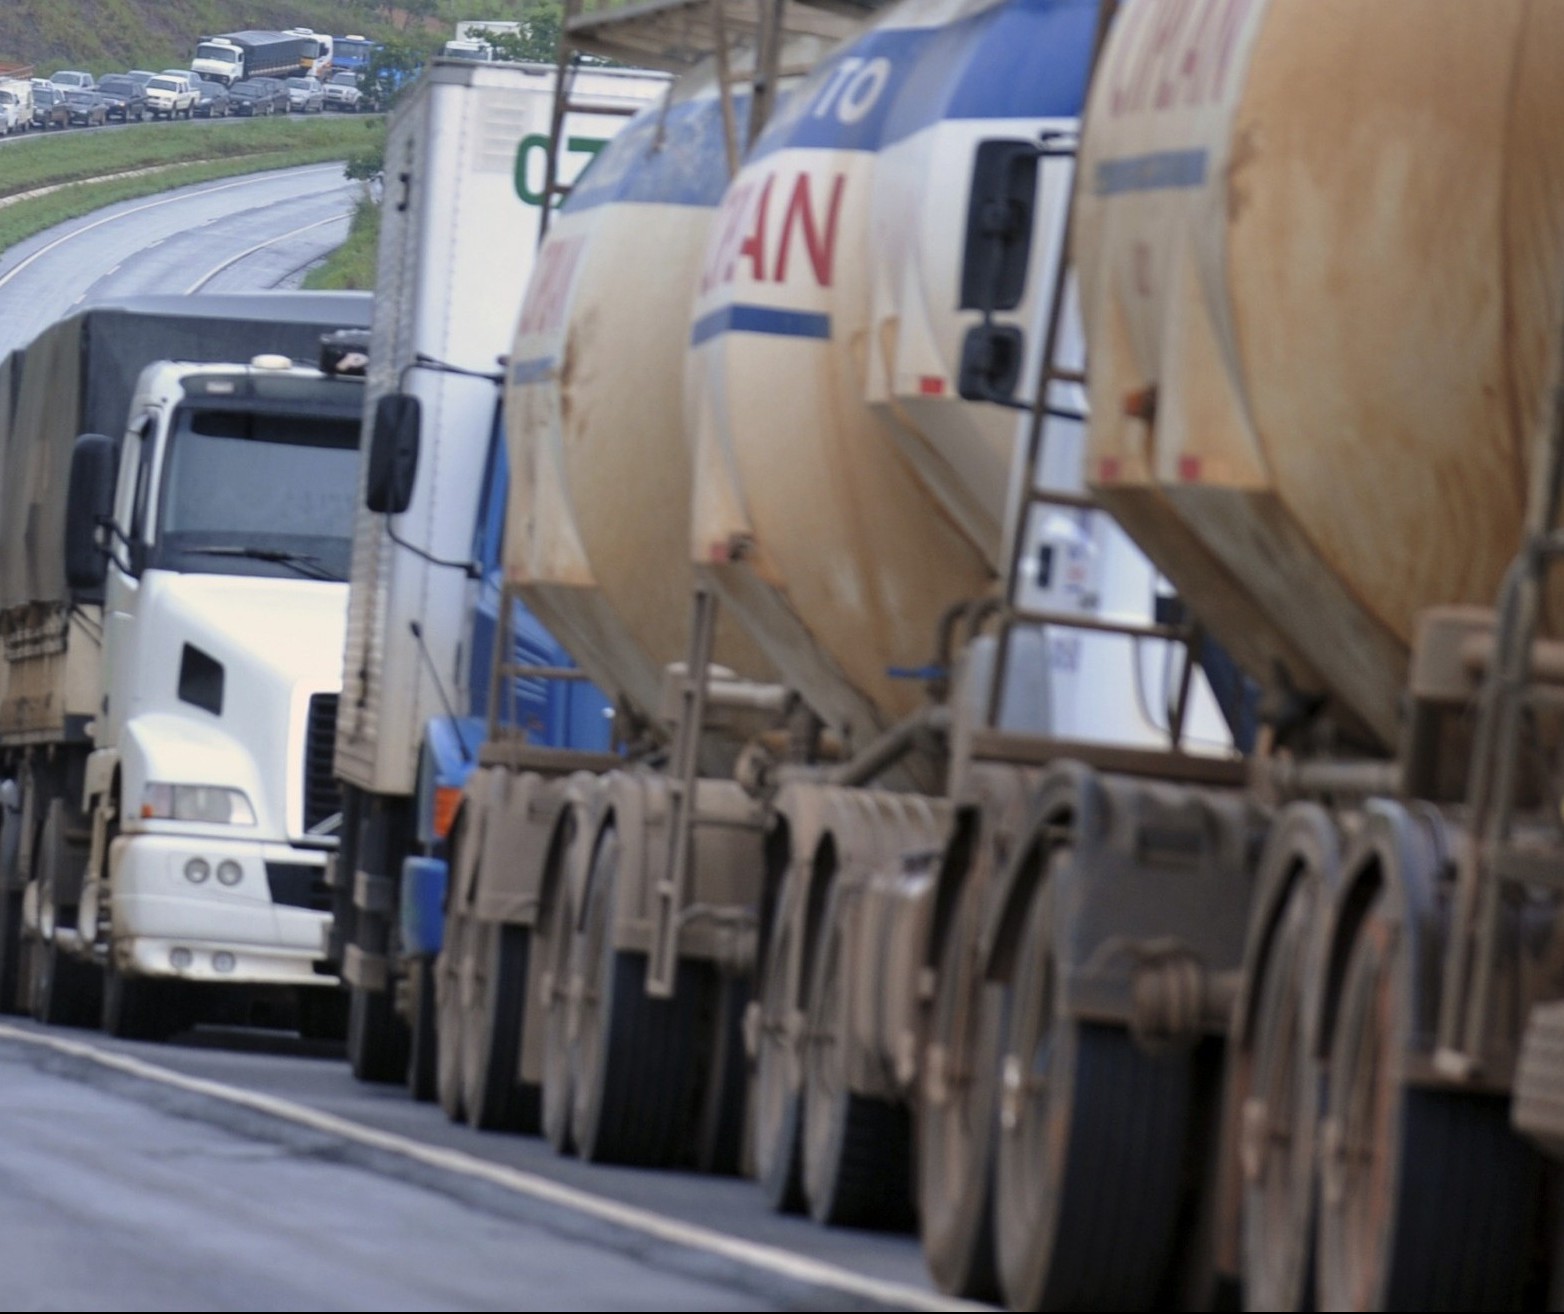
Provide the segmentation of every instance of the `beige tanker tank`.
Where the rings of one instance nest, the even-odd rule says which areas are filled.
[[[690,428],[698,447],[692,554],[791,684],[836,731],[858,745],[923,703],[923,685],[900,676],[929,664],[942,612],[992,590],[1016,428],[1013,414],[956,398],[960,341],[979,313],[957,307],[962,236],[975,145],[986,136],[1035,138],[1042,125],[1079,113],[1094,7],[1078,0],[1023,5],[985,0],[907,0],[815,71],[768,128],[727,194],[709,247],[691,326]],[[1038,259],[1046,261],[1047,218],[1039,218]]]
[[[687,654],[692,578],[687,549],[692,462],[682,425],[683,335],[707,230],[726,181],[720,110],[709,80],[694,74],[677,85],[671,106],[645,112],[616,136],[578,182],[539,254],[520,318],[505,395],[512,476],[506,552],[506,577],[595,682],[651,720],[658,713],[665,667]],[[722,622],[715,652],[718,663],[751,677],[764,675],[767,666],[730,621]]]
[[[1564,275],[1564,4],[1542,0],[1132,0],[1120,15],[1092,93],[1077,186],[1077,247],[1092,380],[1088,476],[1107,505],[1254,675],[1328,697],[1350,726],[1390,746],[1416,615],[1432,603],[1491,603],[1518,542],[1529,454],[1558,357]]]

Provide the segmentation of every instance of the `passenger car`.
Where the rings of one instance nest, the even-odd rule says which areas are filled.
[[[67,108],[68,126],[102,126],[107,123],[108,101],[94,91],[77,90],[65,92],[63,97]]]
[[[68,128],[71,123],[70,111],[65,99],[65,92],[56,87],[34,88],[34,126],[47,129],[55,127]]]
[[[259,85],[257,79],[238,82],[230,90],[229,108],[232,115],[253,117],[269,116],[275,112],[275,93],[271,88]]]
[[[324,88],[324,102],[326,108],[349,112],[357,111],[360,107],[362,96],[357,77],[353,72],[339,71],[331,76]]]
[[[230,90],[225,84],[211,80],[201,79],[196,82],[196,89],[200,97],[195,108],[196,116],[206,118],[227,117],[231,110]]]
[[[183,117],[187,119],[192,118],[198,95],[187,82],[173,76],[160,74],[152,78],[147,84],[146,97],[149,110],[154,117]]]
[[[141,86],[133,79],[125,75],[112,75],[104,78],[97,86],[96,93],[105,100],[107,116],[125,122],[145,120],[148,109],[147,98]]]
[[[286,79],[286,87],[290,102],[290,112],[315,113],[323,112],[325,105],[323,88],[319,80],[310,75],[296,75]]]
[[[87,72],[70,70],[63,70],[52,74],[49,80],[56,88],[63,90],[92,90],[95,86],[95,80],[92,74]]]

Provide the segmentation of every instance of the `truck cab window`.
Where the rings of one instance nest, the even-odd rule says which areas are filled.
[[[358,478],[358,426],[355,419],[183,407],[176,412],[166,445],[158,504],[157,539],[153,559],[158,567],[187,571],[268,575],[309,574],[322,578],[347,578]]]

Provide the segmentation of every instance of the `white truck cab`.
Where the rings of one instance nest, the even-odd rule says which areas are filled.
[[[94,833],[79,917],[79,936],[106,962],[104,1023],[120,1034],[147,1035],[174,1026],[170,982],[330,988],[337,982],[314,971],[327,921],[325,860],[337,841],[340,813],[332,763],[357,488],[362,381],[295,366],[285,357],[258,357],[249,367],[155,363],[140,378],[124,441],[84,434],[72,457],[66,572],[74,589],[101,580],[103,611],[100,712],[94,724],[84,794]]]

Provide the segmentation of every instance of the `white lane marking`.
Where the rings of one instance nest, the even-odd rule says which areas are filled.
[[[184,290],[186,295],[194,294],[219,274],[248,257],[271,246],[306,232],[350,218],[351,211],[343,211],[329,217],[262,241],[242,251],[221,263]]]
[[[104,217],[55,239],[31,254],[0,277],[0,287],[4,286],[39,259],[65,243],[105,225],[157,207],[236,188],[276,180],[285,174],[297,177],[308,173],[329,171],[340,172],[339,163],[322,166],[310,166],[294,170],[274,170],[193,192],[183,191]]]
[[[441,1170],[494,1185],[545,1204],[562,1208],[657,1240],[710,1255],[794,1281],[886,1305],[913,1310],[987,1310],[991,1307],[947,1298],[909,1286],[870,1277],[765,1244],[741,1239],[570,1187],[538,1175],[373,1128],[287,1100],[180,1073],[86,1043],[23,1030],[0,1023],[0,1038],[52,1050],[146,1081],[220,1101]]]

